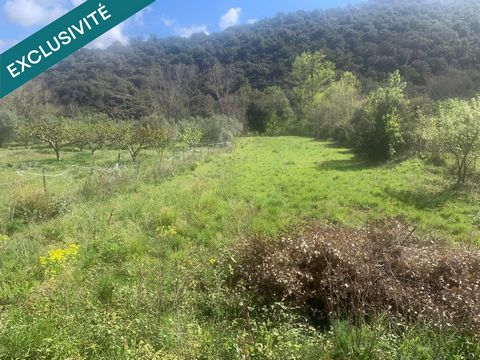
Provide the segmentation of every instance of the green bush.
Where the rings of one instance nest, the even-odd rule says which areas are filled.
[[[233,142],[235,137],[240,136],[243,130],[243,126],[237,119],[223,115],[215,115],[208,118],[196,118],[196,122],[197,122],[202,131],[202,138],[201,142],[204,144],[216,144]]]
[[[15,114],[11,112],[6,110],[0,109],[0,147],[6,144],[6,142],[12,139],[15,133],[15,125],[17,118]]]
[[[321,139],[334,139],[344,144],[349,142],[350,137],[355,136],[351,127],[353,117],[362,105],[363,99],[360,90],[361,85],[356,76],[351,73],[345,73],[340,80],[331,84],[326,90],[317,100],[311,115],[311,124],[314,137]]]
[[[480,155],[480,96],[469,101],[457,99],[448,100],[440,104],[438,112],[436,116],[436,128],[435,137],[432,141],[440,151],[442,156],[453,160],[457,184],[464,184],[468,178],[475,170],[477,160]]]
[[[390,75],[388,86],[377,90],[370,94],[364,107],[355,116],[353,120],[353,128],[352,143],[353,147],[358,153],[365,154],[372,160],[386,160],[394,158],[398,153],[405,142],[405,138],[404,125],[407,123],[409,114],[409,102],[404,94],[406,84],[402,79],[398,71]]]

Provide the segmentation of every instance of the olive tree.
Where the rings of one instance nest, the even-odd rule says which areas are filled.
[[[454,168],[458,185],[465,183],[469,174],[474,170],[476,160],[480,154],[480,96],[470,100],[453,99],[443,102],[439,107],[436,125],[437,131],[437,139],[439,147],[444,155],[454,158]]]
[[[201,129],[202,133],[202,141],[205,144],[220,144],[233,142],[235,138],[241,134],[243,130],[243,124],[236,118],[223,115],[212,115],[214,116],[203,118],[196,118],[196,122]]]

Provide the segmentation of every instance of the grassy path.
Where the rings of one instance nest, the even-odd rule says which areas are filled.
[[[401,216],[414,223],[423,231],[462,241],[480,241],[480,209],[478,197],[471,193],[452,191],[441,169],[426,166],[418,160],[410,160],[398,165],[375,167],[354,157],[348,150],[336,148],[330,144],[302,138],[248,138],[242,140],[237,149],[229,158],[227,163],[231,178],[226,195],[246,204],[251,204],[257,213],[253,222],[253,230],[264,231],[275,231],[277,227],[297,218],[321,218],[334,222],[356,225],[363,224],[366,220],[392,216]]]

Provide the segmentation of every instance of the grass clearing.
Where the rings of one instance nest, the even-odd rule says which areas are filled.
[[[216,265],[219,259],[228,255],[228,246],[238,238],[255,232],[274,234],[290,224],[312,218],[356,226],[370,219],[399,216],[418,226],[418,232],[434,234],[452,241],[477,243],[480,239],[480,210],[474,190],[454,191],[442,169],[425,165],[417,160],[376,167],[331,144],[298,137],[258,138],[241,138],[232,150],[198,153],[183,162],[179,153],[172,169],[169,158],[159,165],[156,153],[147,151],[141,158],[139,168],[129,162],[124,152],[120,163],[122,175],[96,170],[90,175],[91,159],[88,154],[65,152],[62,162],[56,162],[49,151],[19,150],[0,150],[0,358],[103,358],[188,359],[201,358],[318,358],[327,354],[332,358],[345,358],[342,348],[352,332],[346,324],[336,326],[331,333],[321,333],[295,314],[280,308],[247,310],[243,294],[228,294],[222,286],[223,272]],[[11,219],[12,193],[43,190],[42,172],[45,167],[47,176],[47,191],[65,202],[65,210],[45,220]],[[410,355],[409,345],[431,354],[437,348],[433,339],[414,345],[415,337],[407,332],[404,339],[391,338],[387,329],[382,328],[381,346],[373,345],[373,358],[386,358],[398,347]],[[69,248],[73,244],[79,245],[79,250],[56,267],[55,275],[43,270],[40,258],[52,251]],[[117,161],[118,150],[105,150],[98,153],[95,166],[112,168]],[[461,346],[453,340],[445,355],[463,353]],[[364,331],[367,341],[373,341],[372,328]]]

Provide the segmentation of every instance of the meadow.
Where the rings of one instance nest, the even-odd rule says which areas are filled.
[[[297,310],[290,309],[279,300],[270,306],[255,308],[249,291],[228,288],[233,245],[251,234],[275,235],[290,226],[314,220],[356,228],[369,221],[391,217],[400,218],[416,227],[417,234],[439,238],[451,244],[478,244],[480,240],[480,219],[479,194],[475,187],[454,188],[448,170],[414,159],[377,165],[331,143],[300,137],[244,137],[228,148],[198,149],[161,160],[155,151],[145,151],[135,164],[125,154],[113,149],[99,151],[94,162],[88,153],[68,150],[57,163],[49,149],[0,149],[0,359],[235,359],[239,358],[292,359],[427,359],[480,358],[480,343],[453,332],[440,333],[412,324],[404,324],[398,332],[380,318],[356,327],[341,319],[326,326],[315,326]]]

